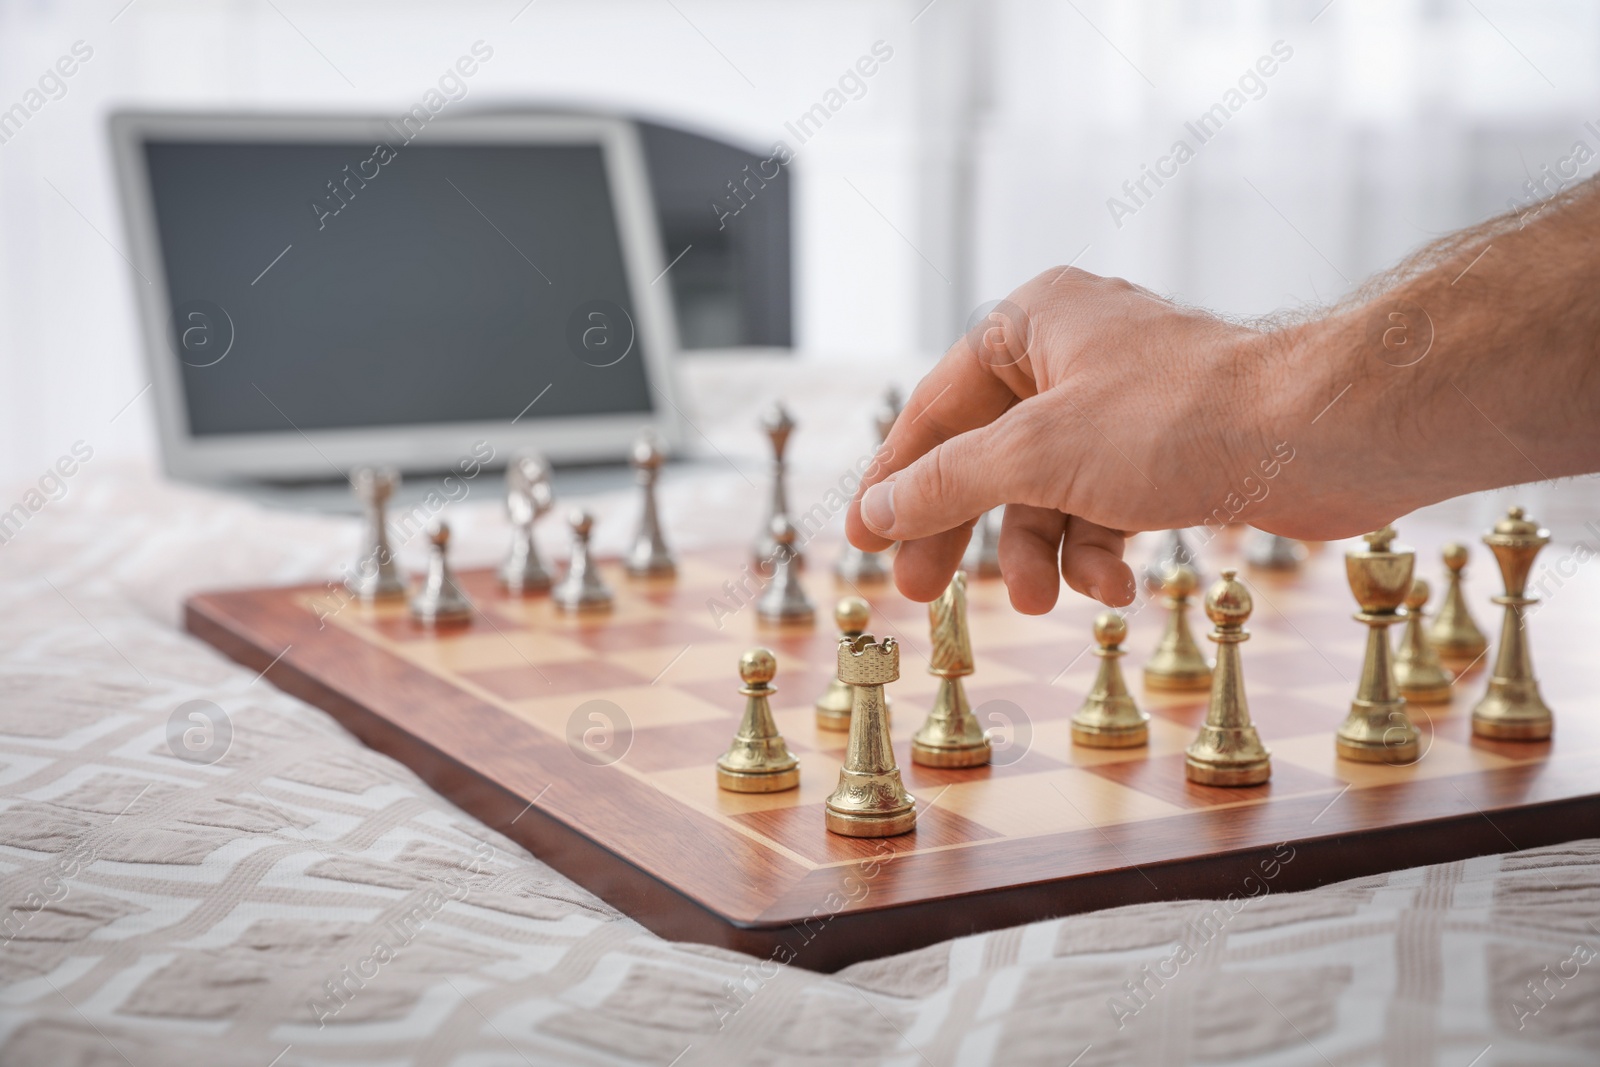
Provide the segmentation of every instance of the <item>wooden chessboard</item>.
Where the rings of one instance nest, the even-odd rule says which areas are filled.
[[[1044,618],[1015,613],[998,579],[971,583],[969,620],[977,667],[966,689],[984,726],[999,730],[993,767],[935,771],[910,763],[908,741],[931,703],[926,609],[883,586],[862,590],[874,607],[873,631],[901,641],[902,679],[890,687],[896,757],[921,813],[914,833],[881,840],[846,839],[824,831],[823,800],[835,785],[846,736],[817,730],[811,705],[829,680],[837,646],[830,607],[846,589],[827,570],[837,545],[813,545],[805,583],[820,610],[814,629],[761,626],[751,605],[716,619],[710,607],[746,563],[743,549],[689,555],[675,580],[630,580],[615,563],[601,567],[618,596],[612,613],[579,619],[556,612],[546,598],[509,599],[486,570],[459,576],[481,611],[467,628],[436,634],[413,626],[404,606],[343,606],[327,585],[202,594],[187,603],[187,629],[289,692],[329,711],[370,746],[399,758],[454,801],[663,936],[715,944],[822,970],[1024,921],[1155,899],[1240,897],[1600,834],[1600,608],[1592,567],[1561,583],[1530,621],[1534,661],[1558,724],[1553,742],[1517,743],[1473,739],[1469,711],[1485,686],[1486,661],[1467,670],[1450,705],[1413,709],[1427,754],[1406,768],[1337,760],[1332,737],[1354,692],[1364,638],[1344,576],[1341,545],[1319,546],[1304,569],[1287,575],[1244,571],[1256,603],[1243,659],[1251,710],[1275,765],[1268,785],[1230,790],[1186,783],[1183,754],[1204,715],[1206,694],[1164,695],[1143,689],[1138,671],[1161,629],[1159,602],[1130,618],[1128,681],[1153,718],[1148,749],[1096,750],[1072,746],[1067,725],[1096,669],[1089,632],[1096,606],[1071,593]],[[754,644],[777,652],[775,716],[803,771],[799,789],[761,796],[718,791],[713,769],[742,712],[736,661]],[[1492,642],[1499,625],[1491,557],[1476,543],[1468,574],[1472,607]],[[1419,573],[1443,586],[1435,533],[1402,526],[1403,539],[1419,548]],[[1239,557],[1231,532],[1201,553],[1208,576]],[[1551,546],[1534,580],[1566,550]],[[1193,625],[1203,645],[1208,626],[1197,610]]]

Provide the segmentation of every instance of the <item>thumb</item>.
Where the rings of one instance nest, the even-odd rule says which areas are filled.
[[[872,532],[894,541],[907,541],[927,537],[961,526],[994,507],[1006,503],[1042,503],[1035,481],[1050,475],[1036,462],[1027,461],[1017,453],[1024,421],[1031,422],[1023,413],[1024,403],[987,426],[963,433],[938,445],[888,479],[869,487],[860,502],[860,518]]]

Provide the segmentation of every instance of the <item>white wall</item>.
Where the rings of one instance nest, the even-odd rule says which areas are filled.
[[[770,144],[846,70],[879,39],[894,47],[894,59],[799,152],[796,174],[797,336],[810,357],[937,352],[978,303],[1082,252],[1079,264],[1238,315],[1332,298],[1424,239],[1502,208],[1529,170],[1560,158],[1600,115],[1600,6],[1569,0],[1264,0],[1072,0],[637,0],[363,3],[352,0],[137,0],[0,0],[0,110],[10,106],[78,39],[95,55],[0,151],[0,475],[34,472],[82,437],[104,454],[140,457],[152,447],[148,394],[110,421],[147,381],[135,347],[134,290],[107,158],[104,116],[114,106],[364,110],[406,107],[478,38],[496,52],[472,82],[471,102],[563,100],[611,104]],[[1204,150],[1118,228],[1105,204],[1280,38],[1295,54]]]

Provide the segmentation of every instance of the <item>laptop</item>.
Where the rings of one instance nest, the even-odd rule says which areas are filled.
[[[379,464],[425,473],[503,463],[516,451],[537,450],[557,464],[620,462],[641,429],[652,428],[671,449],[682,444],[683,426],[672,375],[677,338],[643,154],[632,122],[587,114],[503,115],[434,120],[423,127],[371,117],[125,112],[110,123],[165,470],[175,478],[203,483],[290,484],[346,479],[351,466]]]

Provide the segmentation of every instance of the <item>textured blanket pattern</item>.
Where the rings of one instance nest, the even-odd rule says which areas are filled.
[[[1155,1064],[1216,1063],[1591,1064],[1600,1040],[1600,841],[1508,854],[1284,895],[1244,868],[1235,900],[1134,906],[967,938],[827,976],[709,948],[664,942],[433,794],[406,769],[364,748],[329,719],[180,633],[177,600],[193,588],[331,573],[354,527],[329,520],[275,514],[130,478],[91,478],[0,551],[0,1054],[5,1065],[586,1064]],[[184,708],[220,708],[220,721],[177,715]]]

